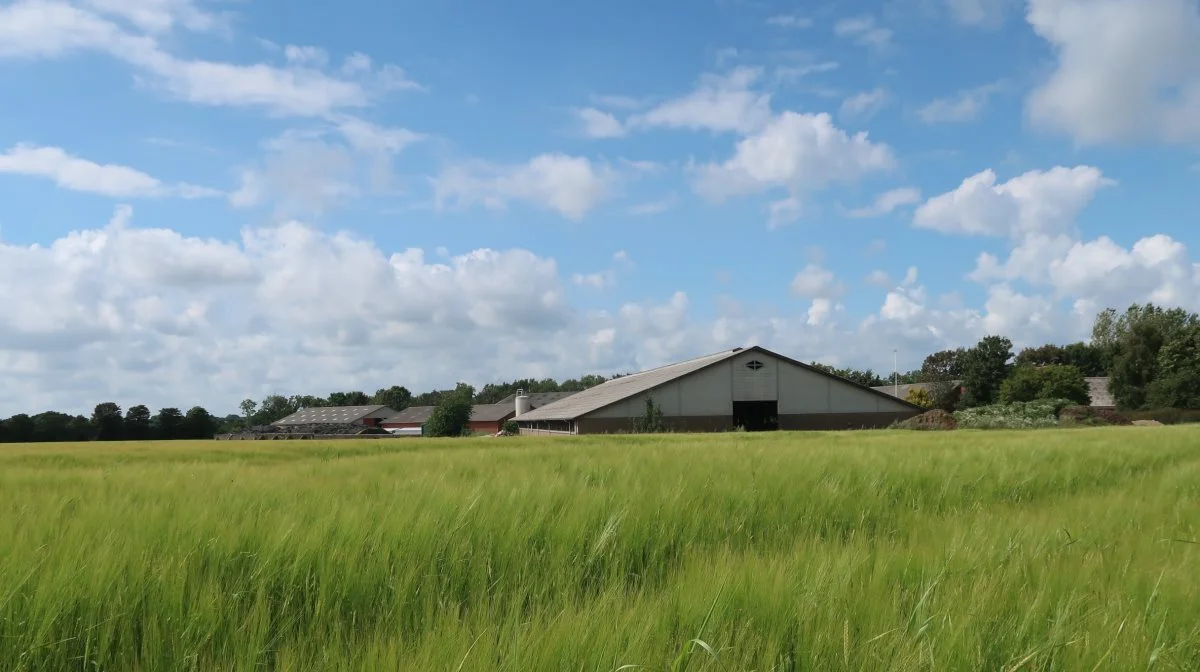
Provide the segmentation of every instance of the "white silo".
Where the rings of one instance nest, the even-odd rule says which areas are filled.
[[[524,390],[518,388],[515,400],[515,417],[519,417],[531,410],[530,400],[528,396],[525,395]]]

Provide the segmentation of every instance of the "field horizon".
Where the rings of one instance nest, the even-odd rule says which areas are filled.
[[[927,670],[1200,669],[1200,428],[1177,426],[1000,431],[912,432],[900,431],[319,441],[197,441],[0,445],[0,669],[11,670]]]

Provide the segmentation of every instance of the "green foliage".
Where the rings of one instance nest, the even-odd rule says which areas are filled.
[[[893,382],[889,379],[885,379],[870,369],[861,370],[852,368],[839,368],[813,361],[809,365],[822,371],[856,383],[863,386],[872,387],[881,386]]]
[[[942,382],[960,379],[964,375],[963,367],[967,351],[963,348],[944,350],[928,355],[924,360],[919,372],[920,382]]]
[[[647,396],[645,400],[644,410],[642,416],[635,418],[633,422],[633,431],[636,433],[660,433],[665,431],[665,425],[663,421],[663,415],[660,407],[651,397]]]
[[[669,670],[681,651],[695,649],[688,672],[818,670],[1189,670],[1200,656],[1200,589],[1196,577],[1195,496],[1200,474],[1197,427],[1104,428],[1036,434],[868,432],[511,439],[501,451],[482,438],[444,446],[421,441],[189,442],[159,445],[0,446],[0,511],[20,513],[0,517],[0,670],[463,670]],[[718,661],[690,639],[708,644]]]
[[[387,406],[396,411],[404,410],[410,406],[412,398],[412,394],[407,388],[397,385],[392,386],[392,387],[378,390],[372,398],[370,403]]]
[[[424,426],[424,435],[434,437],[448,437],[463,436],[468,433],[468,428],[473,406],[474,388],[466,383],[459,383],[453,393],[445,395],[435,407],[430,417]]]
[[[960,429],[1028,429],[1052,427],[1058,425],[1058,414],[1060,410],[1075,403],[1068,399],[1042,399],[1033,401],[995,404],[960,410],[953,415]]]
[[[123,439],[138,441],[151,438],[151,416],[150,409],[144,405],[135,405],[127,409],[123,424]]]
[[[1084,376],[1107,376],[1111,360],[1103,348],[1086,342],[1078,342],[1062,346],[1051,344],[1023,349],[1015,356],[1014,363],[1015,367],[1038,367],[1056,365],[1071,365],[1079,369]]]
[[[967,408],[991,404],[997,399],[1002,383],[1008,376],[1010,366],[1008,362],[1013,358],[1011,341],[1007,338],[995,335],[989,335],[980,340],[978,344],[963,354],[961,360],[963,385],[966,389],[960,404]]]
[[[501,429],[505,433],[515,435],[519,434],[520,430],[519,423],[515,420],[509,420],[504,422]]]
[[[168,407],[160,410],[153,419],[152,425],[154,435],[161,440],[172,440],[185,438],[184,424],[186,419],[178,408]]]
[[[1159,351],[1176,340],[1186,341],[1192,338],[1191,334],[1200,324],[1200,317],[1179,308],[1164,309],[1153,304],[1133,304],[1121,316],[1109,308],[1098,315],[1093,326],[1093,343],[1112,352],[1112,366],[1110,388],[1119,408],[1127,410],[1143,408],[1152,403],[1149,396],[1153,384],[1160,374]],[[1162,374],[1173,379],[1159,384],[1156,399],[1188,399],[1190,383],[1179,373],[1184,370],[1176,366],[1171,366]],[[1182,354],[1192,347],[1182,343],[1172,349]],[[1171,355],[1172,360],[1179,355]]]
[[[121,407],[112,402],[104,402],[95,407],[91,420],[95,433],[96,440],[105,441],[114,441],[123,439],[124,421],[121,414]]]
[[[205,408],[197,406],[190,408],[182,422],[183,436],[189,439],[211,439],[217,432],[217,421]]]
[[[1200,325],[1188,325],[1178,331],[1172,339],[1164,343],[1158,353],[1156,374],[1146,391],[1146,404],[1151,407],[1200,409]]]
[[[371,404],[371,397],[364,392],[360,391],[352,391],[348,392],[337,392],[331,393],[328,397],[328,405],[333,407],[348,406],[365,406]],[[295,412],[295,409],[290,412]]]
[[[909,402],[925,408],[932,408],[935,404],[932,396],[929,392],[922,388],[912,388],[904,399]]]
[[[1042,399],[1068,399],[1079,405],[1087,405],[1091,403],[1090,390],[1082,372],[1073,365],[1059,365],[1035,367],[1016,367],[1001,386],[999,397],[1000,403],[1026,402]]]

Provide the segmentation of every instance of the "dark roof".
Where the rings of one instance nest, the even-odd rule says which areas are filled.
[[[550,404],[578,393],[577,391],[561,391],[557,392],[549,392],[527,393],[524,395],[528,397],[532,408],[538,408]],[[495,403],[499,404],[507,404],[515,408],[515,400],[517,395],[514,392]]]
[[[372,405],[370,406],[351,406],[306,408],[273,423],[275,425],[323,424],[328,423],[338,424],[345,423],[354,423],[366,417],[379,415],[381,410],[385,412],[380,418],[393,411],[384,405]]]
[[[736,348],[652,369],[611,380],[520,416],[519,421],[560,420],[572,420],[679,379],[696,372],[744,353],[758,352],[857,388],[904,404],[916,409],[920,407],[886,393],[862,385],[758,346],[746,348]]]
[[[435,407],[433,406],[415,406],[404,409],[385,419],[383,423],[423,423],[427,421],[431,415]]]
[[[504,420],[509,416],[515,414],[515,403],[494,403],[496,404],[477,405],[473,406],[470,420],[478,422],[490,422]]]

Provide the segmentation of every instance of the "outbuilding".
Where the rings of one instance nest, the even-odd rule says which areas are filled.
[[[816,430],[878,428],[917,415],[925,409],[886,393],[858,384],[758,346],[728,350],[617,378],[515,417],[523,434],[582,434],[625,433],[634,430],[637,419],[645,415],[648,399],[661,411],[663,425],[668,430],[697,432],[726,431],[741,428],[750,431],[775,430]]]
[[[320,424],[353,424],[373,427],[380,426],[383,421],[393,415],[396,411],[384,405],[371,405],[367,406],[348,406],[318,407],[304,408],[271,424],[281,427]]]

